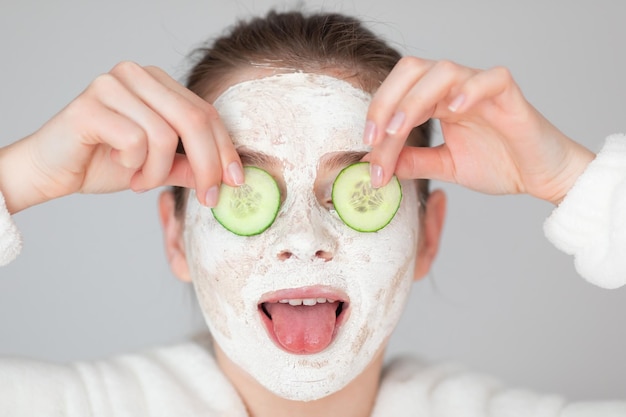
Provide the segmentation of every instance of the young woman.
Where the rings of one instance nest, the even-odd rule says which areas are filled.
[[[389,415],[484,416],[536,415],[563,416],[626,416],[625,402],[566,405],[561,398],[505,389],[491,378],[468,374],[449,366],[400,359],[383,368],[382,354],[405,303],[410,283],[426,275],[437,252],[446,201],[442,191],[428,192],[427,178],[456,182],[479,191],[498,194],[525,193],[560,205],[545,229],[550,240],[575,256],[580,273],[595,284],[613,288],[625,284],[626,266],[620,254],[626,243],[625,228],[619,218],[626,172],[624,136],[611,137],[597,157],[552,126],[524,98],[505,68],[479,71],[451,63],[402,57],[355,21],[342,15],[273,14],[241,24],[205,50],[184,88],[159,69],[125,62],[94,81],[82,94],[34,134],[0,150],[0,186],[6,207],[0,227],[0,249],[5,263],[17,256],[20,241],[9,215],[45,201],[78,192],[141,191],[165,185],[177,186],[161,194],[160,209],[168,258],[174,275],[193,284],[213,339],[209,346],[193,343],[102,361],[61,366],[11,359],[0,361],[0,410],[7,415],[192,415],[265,416],[298,415],[385,416]],[[377,233],[361,233],[348,228],[335,213],[329,190],[340,169],[360,160],[369,161],[373,186],[388,184],[394,172],[402,180],[403,200],[393,220]],[[240,237],[223,228],[208,208],[218,203],[220,182],[237,187],[244,181],[243,166],[258,166],[271,174],[281,190],[281,207],[275,222],[259,236]],[[429,149],[428,119],[440,120],[445,144]]]

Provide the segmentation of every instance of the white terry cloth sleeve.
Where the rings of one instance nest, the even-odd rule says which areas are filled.
[[[468,371],[463,367],[453,363],[426,364],[407,357],[394,359],[386,368],[372,417],[393,416],[397,417],[422,416],[451,417],[562,417],[561,413],[566,405],[565,401],[562,397],[553,395],[539,395],[526,390],[505,388],[498,380],[492,377]],[[590,417],[590,414],[580,416]]]
[[[560,250],[575,257],[575,267],[579,274],[594,285],[609,289],[617,288],[626,284],[626,135],[616,134],[608,137],[602,149],[579,178],[560,205],[556,208],[544,224],[544,231],[547,238]]]
[[[499,380],[489,376],[472,372],[459,365],[447,363],[437,364],[428,364],[412,358],[402,357],[392,361],[385,369],[372,417],[404,417],[421,416],[446,417],[626,417],[626,401],[619,401],[568,403],[562,396],[538,394],[525,389],[513,389],[503,386]]]
[[[91,362],[75,362],[67,365],[53,364],[18,358],[0,358],[0,417],[31,416],[62,417],[173,417],[195,417],[200,416],[247,417],[245,407],[234,388],[222,373],[211,354],[194,342]]]
[[[0,191],[0,266],[6,265],[14,260],[19,255],[22,246],[22,242],[20,234],[6,206],[4,197]]]

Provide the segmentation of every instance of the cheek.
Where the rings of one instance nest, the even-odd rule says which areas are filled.
[[[212,239],[192,237],[190,243],[199,250],[192,250],[189,254],[189,261],[192,272],[192,278],[197,289],[206,294],[203,301],[207,302],[217,299],[230,305],[237,310],[243,309],[243,302],[239,296],[241,289],[245,284],[246,278],[250,273],[255,258],[251,254],[249,249],[240,244],[235,247],[231,245],[225,247]]]
[[[389,283],[388,289],[385,293],[381,294],[380,301],[384,307],[384,315],[388,314],[392,309],[397,301],[398,294],[408,293],[412,282],[413,272],[415,263],[413,257],[407,257],[403,262],[399,264],[394,275],[392,277]]]
[[[363,275],[360,285],[364,293],[368,293],[375,301],[383,317],[393,309],[402,297],[408,293],[412,284],[416,259],[419,234],[419,213],[414,208],[417,204],[417,198],[412,193],[407,193],[398,212],[390,224],[380,231],[373,234],[364,236],[369,241],[359,252],[351,255],[353,259],[362,258],[364,262],[359,269]],[[352,248],[356,247],[353,243]]]
[[[415,258],[411,252],[407,251],[407,247],[411,246],[413,239],[410,237],[403,240],[407,245],[398,245],[390,244],[382,254],[380,259],[376,262],[378,265],[371,263],[369,268],[372,281],[373,281],[369,297],[373,297],[376,305],[376,314],[383,318],[389,314],[409,291],[412,283],[413,269],[415,262]]]
[[[206,317],[225,334],[229,333],[227,327],[229,315],[242,315],[244,308],[244,301],[241,296],[242,291],[260,255],[255,249],[256,245],[250,245],[249,239],[236,236],[226,230],[217,223],[210,212],[200,208],[192,208],[187,213],[184,235],[187,259],[192,279],[199,303]]]
[[[391,224],[376,234],[363,235],[356,238],[345,254],[346,260],[346,269],[350,269],[348,288],[348,294],[353,297],[351,315],[347,322],[350,326],[350,353],[356,357],[365,353],[369,354],[378,349],[396,326],[407,299],[411,286],[414,261],[413,251],[409,250],[416,243],[414,231],[406,229],[404,223],[396,227]]]

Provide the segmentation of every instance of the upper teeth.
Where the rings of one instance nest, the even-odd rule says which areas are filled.
[[[297,306],[301,305],[310,306],[314,305],[318,303],[324,303],[328,302],[331,303],[335,302],[335,300],[324,298],[307,298],[303,299],[283,299],[278,302],[280,303],[287,304],[287,303],[293,306]]]

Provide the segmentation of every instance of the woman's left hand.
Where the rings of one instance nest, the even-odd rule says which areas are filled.
[[[507,69],[499,67],[484,71],[473,69],[445,61],[435,62],[407,56],[398,63],[373,97],[368,114],[364,140],[374,146],[368,158],[372,166],[372,182],[375,186],[386,184],[394,172],[401,178],[427,178],[456,183],[477,191],[492,194],[508,194],[525,193],[558,204],[594,156],[592,152],[564,135],[528,103]],[[429,148],[406,147],[405,141],[412,128],[426,122],[430,117],[440,121],[444,142],[441,146]]]

